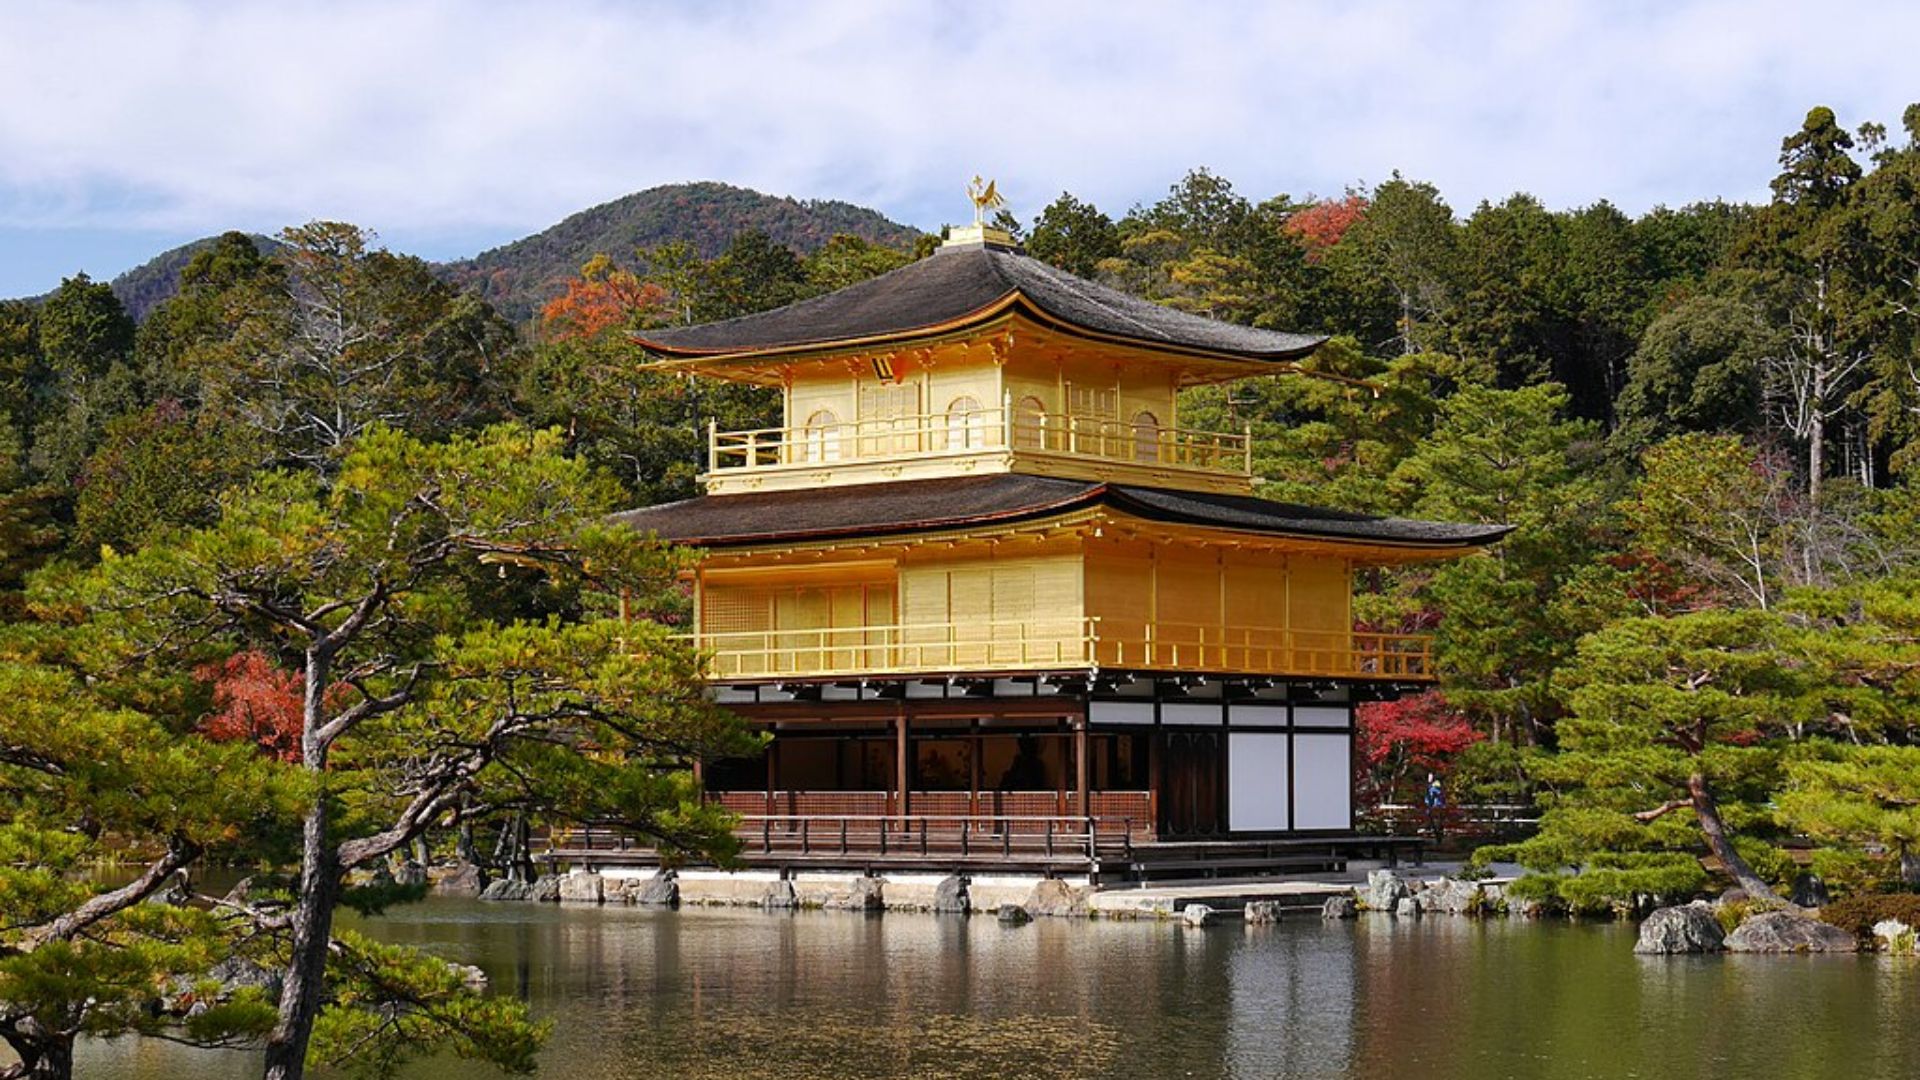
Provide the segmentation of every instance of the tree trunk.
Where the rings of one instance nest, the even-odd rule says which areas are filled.
[[[303,853],[297,905],[293,914],[291,957],[278,1007],[279,1019],[266,1045],[264,1080],[299,1080],[304,1074],[305,1061],[312,1030],[322,1003],[333,916],[341,878],[329,841],[328,814],[323,794],[309,811],[303,826]]]
[[[291,926],[291,956],[278,1006],[278,1020],[266,1043],[264,1080],[300,1080],[304,1075],[307,1050],[324,995],[326,963],[331,943],[331,928],[342,876],[330,835],[329,796],[322,783],[303,821],[301,872]],[[325,694],[330,680],[331,656],[317,648],[308,650],[305,668],[302,764],[309,772],[324,774],[329,746],[318,737],[326,717]]]
[[[1903,884],[1910,888],[1920,888],[1920,853],[1916,853],[1904,843],[1900,845],[1898,856],[1899,876]]]
[[[4,1041],[20,1060],[17,1065],[0,1068],[0,1077],[15,1078],[19,1080],[71,1080],[73,1073],[73,1036],[63,1033],[49,1033],[32,1021],[27,1021],[29,1028],[12,1030]]]
[[[1816,401],[1815,413],[1811,423],[1808,457],[1809,463],[1809,493],[1810,509],[1817,511],[1821,493],[1824,464],[1824,450],[1825,424],[1822,410],[1824,406],[1820,401]]]
[[[1773,890],[1752,868],[1736,850],[1703,773],[1694,773],[1688,777],[1688,789],[1692,805],[1710,850],[1720,861],[1723,867],[1734,879],[1737,885],[1756,898],[1773,896]]]

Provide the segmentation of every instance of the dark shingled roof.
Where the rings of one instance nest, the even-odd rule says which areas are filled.
[[[1072,275],[1014,249],[983,243],[942,248],[927,258],[832,293],[762,313],[692,327],[644,332],[638,340],[648,350],[672,357],[694,357],[815,347],[845,341],[898,336],[964,322],[969,315],[983,314],[1015,292],[1034,316],[1102,335],[1253,360],[1278,361],[1303,357],[1325,338],[1242,327],[1167,308]]]
[[[1271,501],[1251,496],[1206,493],[1005,473],[989,475],[877,483],[842,487],[706,496],[620,513],[615,520],[672,541],[706,548],[922,532],[1043,517],[1104,505],[1149,520],[1321,539],[1362,541],[1435,548],[1465,548],[1490,543],[1509,533],[1509,526],[1451,524],[1364,515]]]

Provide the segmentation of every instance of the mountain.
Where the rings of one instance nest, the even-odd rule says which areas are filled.
[[[166,251],[142,264],[115,277],[109,284],[113,292],[136,322],[141,321],[155,308],[178,292],[180,274],[196,254],[214,243],[218,237],[206,237]],[[270,238],[256,235],[252,239],[263,253],[270,253],[279,245]]]
[[[470,258],[433,266],[440,278],[477,293],[514,321],[530,319],[547,300],[563,292],[565,284],[591,256],[604,252],[626,263],[638,249],[682,240],[704,257],[716,256],[741,231],[756,230],[805,255],[841,232],[891,247],[912,248],[920,232],[870,209],[834,200],[797,200],[714,182],[701,182],[655,187],[576,213],[548,229]],[[179,274],[195,254],[215,241],[211,236],[169,250],[114,278],[110,286],[137,322],[178,291]],[[276,245],[269,237],[254,237],[266,252]]]
[[[814,250],[842,232],[887,246],[911,248],[920,232],[872,210],[841,201],[796,199],[770,195],[714,181],[654,187],[574,214],[549,229],[468,259],[447,263],[437,269],[444,278],[476,292],[516,322],[531,317],[545,301],[560,294],[585,261],[597,253],[606,253],[626,263],[636,250],[675,241],[688,242],[703,258],[717,255],[740,232],[757,229],[779,243],[805,254]]]

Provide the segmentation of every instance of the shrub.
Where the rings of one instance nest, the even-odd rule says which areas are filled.
[[[1894,919],[1920,929],[1920,894],[1910,893],[1888,894],[1858,894],[1835,901],[1820,910],[1819,916],[1823,921],[1850,931],[1863,940],[1871,940],[1873,933],[1873,926],[1882,921]]]

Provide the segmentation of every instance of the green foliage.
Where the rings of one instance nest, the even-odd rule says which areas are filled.
[[[1081,201],[1064,191],[1055,201],[1047,205],[1034,220],[1032,230],[1025,243],[1027,250],[1035,257],[1080,276],[1091,277],[1102,260],[1117,257],[1120,253],[1119,233],[1114,221],[1091,204]]]
[[[290,656],[320,694],[305,694],[300,722],[301,774],[313,783],[304,806],[296,923],[261,926],[287,970],[281,1025],[267,1052],[301,1057],[319,1013],[306,973],[337,962],[327,948],[333,908],[342,902],[374,908],[406,899],[406,891],[374,887],[342,891],[347,873],[380,864],[433,829],[507,812],[544,820],[615,822],[654,837],[663,851],[729,857],[735,843],[728,814],[702,804],[687,765],[695,760],[750,753],[756,748],[731,715],[706,700],[697,656],[658,622],[627,623],[610,615],[614,596],[660,618],[679,615],[678,555],[607,519],[624,497],[615,481],[563,452],[562,434],[502,425],[432,443],[377,425],[361,433],[327,476],[310,471],[265,471],[223,497],[214,523],[160,531],[138,551],[110,554],[78,580],[47,578],[38,595],[44,611],[84,619],[88,637],[117,646],[119,655],[89,657],[101,678],[154,680],[245,649]],[[353,972],[373,989],[335,985],[314,1053],[400,1033],[391,1050],[364,1044],[368,1069],[385,1070],[427,1041],[522,1069],[535,1033],[515,1004],[436,998],[446,987],[418,983],[432,969],[398,963],[399,952],[361,949],[372,959]]]
[[[436,1055],[486,1063],[513,1074],[533,1074],[536,1065],[534,1055],[551,1030],[550,1022],[532,1020],[527,1003],[513,998],[486,994],[467,984],[463,972],[449,963],[407,948],[379,943],[351,932],[341,934],[328,966],[333,995],[315,1028],[311,1060],[356,1077],[390,1077],[410,1062]]]
[[[1779,783],[1780,735],[1808,719],[1799,712],[1805,677],[1789,657],[1789,630],[1778,617],[1761,611],[1712,611],[1670,618],[1643,618],[1619,621],[1582,640],[1574,664],[1560,677],[1571,711],[1559,724],[1560,752],[1537,767],[1537,778],[1549,789],[1539,835],[1501,853],[1535,870],[1612,869],[1592,894],[1672,893],[1677,868],[1706,849],[1750,889],[1759,882],[1752,863],[1770,850],[1762,845],[1776,836],[1768,799]]]
[[[278,458],[329,467],[364,432],[376,425],[396,427],[423,437],[438,437],[503,416],[507,405],[502,368],[512,355],[513,330],[483,303],[437,282],[422,261],[371,247],[372,235],[349,224],[317,222],[283,231],[276,256],[284,273],[243,273],[220,297],[223,333],[200,335],[182,351],[168,379],[195,387],[203,411],[218,422],[254,431]]]
[[[169,403],[114,419],[105,426],[100,445],[87,460],[81,474],[72,541],[77,551],[92,552],[104,545],[125,550],[170,527],[205,525],[216,517],[220,493],[243,481],[265,455],[259,440],[243,429],[189,418],[179,406]]]
[[[211,967],[241,946],[243,929],[216,912],[148,901],[178,874],[208,854],[229,857],[270,849],[276,833],[289,827],[306,790],[303,780],[243,747],[217,745],[108,700],[56,662],[60,650],[20,629],[0,637],[0,691],[10,704],[0,719],[0,1004],[0,1037],[25,1061],[65,1057],[77,1036],[159,1032],[209,1045],[259,1036],[272,1021],[273,1009],[252,996],[230,997],[183,1027],[187,1005],[216,991],[189,991]],[[127,884],[111,883],[88,871],[107,858],[134,864],[138,871]]]
[[[1634,450],[1679,432],[1752,432],[1760,425],[1760,372],[1763,359],[1778,347],[1777,332],[1750,303],[1728,297],[1701,295],[1684,300],[1655,319],[1645,331],[1627,366],[1627,381],[1619,403],[1620,427],[1614,439]]]

